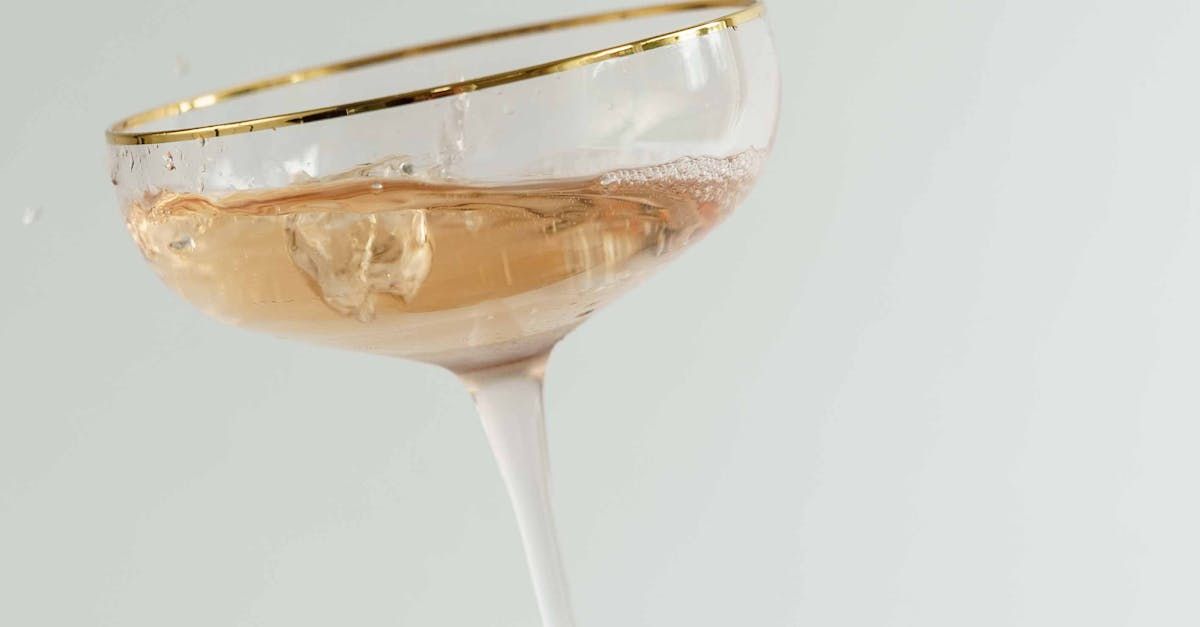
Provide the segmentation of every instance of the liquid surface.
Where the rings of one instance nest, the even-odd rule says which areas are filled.
[[[127,225],[140,249],[166,283],[207,313],[230,323],[311,342],[420,360],[464,371],[519,359],[544,351],[586,317],[709,230],[738,202],[758,171],[760,153],[752,151],[725,158],[693,157],[651,167],[613,171],[592,179],[545,181],[512,186],[449,185],[425,182],[401,168],[388,169],[388,176],[371,176],[368,169],[279,189],[236,192],[218,198],[189,194],[160,193],[126,207]]]

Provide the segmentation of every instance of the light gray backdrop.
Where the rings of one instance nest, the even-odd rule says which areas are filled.
[[[548,404],[562,534],[583,627],[1194,625],[1200,622],[1200,512],[1197,505],[1200,338],[1200,158],[1198,154],[1200,11],[1195,0],[775,0],[770,7],[783,62],[785,97],[777,150],[759,187],[736,215],[701,246],[565,340],[552,361]],[[0,21],[0,527],[0,626],[532,626],[536,613],[506,498],[466,395],[447,374],[419,365],[292,344],[208,321],[161,286],[123,233],[104,167],[101,129],[115,117],[169,98],[326,60],[478,29],[621,5],[617,0],[508,2],[361,0],[353,3],[123,0],[89,3],[32,2]]]

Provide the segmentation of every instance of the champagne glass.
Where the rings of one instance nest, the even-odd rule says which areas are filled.
[[[294,72],[168,104],[124,119],[108,129],[110,173],[128,229],[147,261],[167,285],[205,312],[228,323],[305,341],[422,361],[454,371],[472,393],[516,513],[542,619],[546,627],[570,627],[573,619],[551,512],[541,390],[547,354],[565,334],[708,232],[742,200],[759,172],[774,137],[779,98],[777,64],[762,4],[751,0],[701,0],[588,15],[420,45]]]

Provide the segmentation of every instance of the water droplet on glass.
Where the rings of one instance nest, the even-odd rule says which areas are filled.
[[[403,174],[407,175],[411,175],[414,173],[415,169],[413,164],[409,162],[406,162],[401,165],[400,169]]]
[[[374,182],[370,185],[370,189],[377,192],[383,190],[384,186],[381,182]]]
[[[22,216],[22,225],[28,226],[37,222],[41,216],[41,212],[40,208],[34,207],[28,207],[24,209]]]

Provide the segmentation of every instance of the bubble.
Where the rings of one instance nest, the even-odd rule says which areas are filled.
[[[377,192],[383,190],[384,186],[381,182],[373,182],[370,186],[370,190]]]
[[[737,195],[757,176],[765,157],[763,151],[751,149],[725,158],[707,156],[682,158],[665,164],[646,167],[614,170],[603,175],[600,181],[603,186],[619,188],[624,185],[653,185],[668,191],[686,191],[686,195],[703,202],[721,201]]]
[[[167,245],[174,251],[194,250],[196,246],[194,239],[189,235],[184,235],[182,238],[172,241]]]

